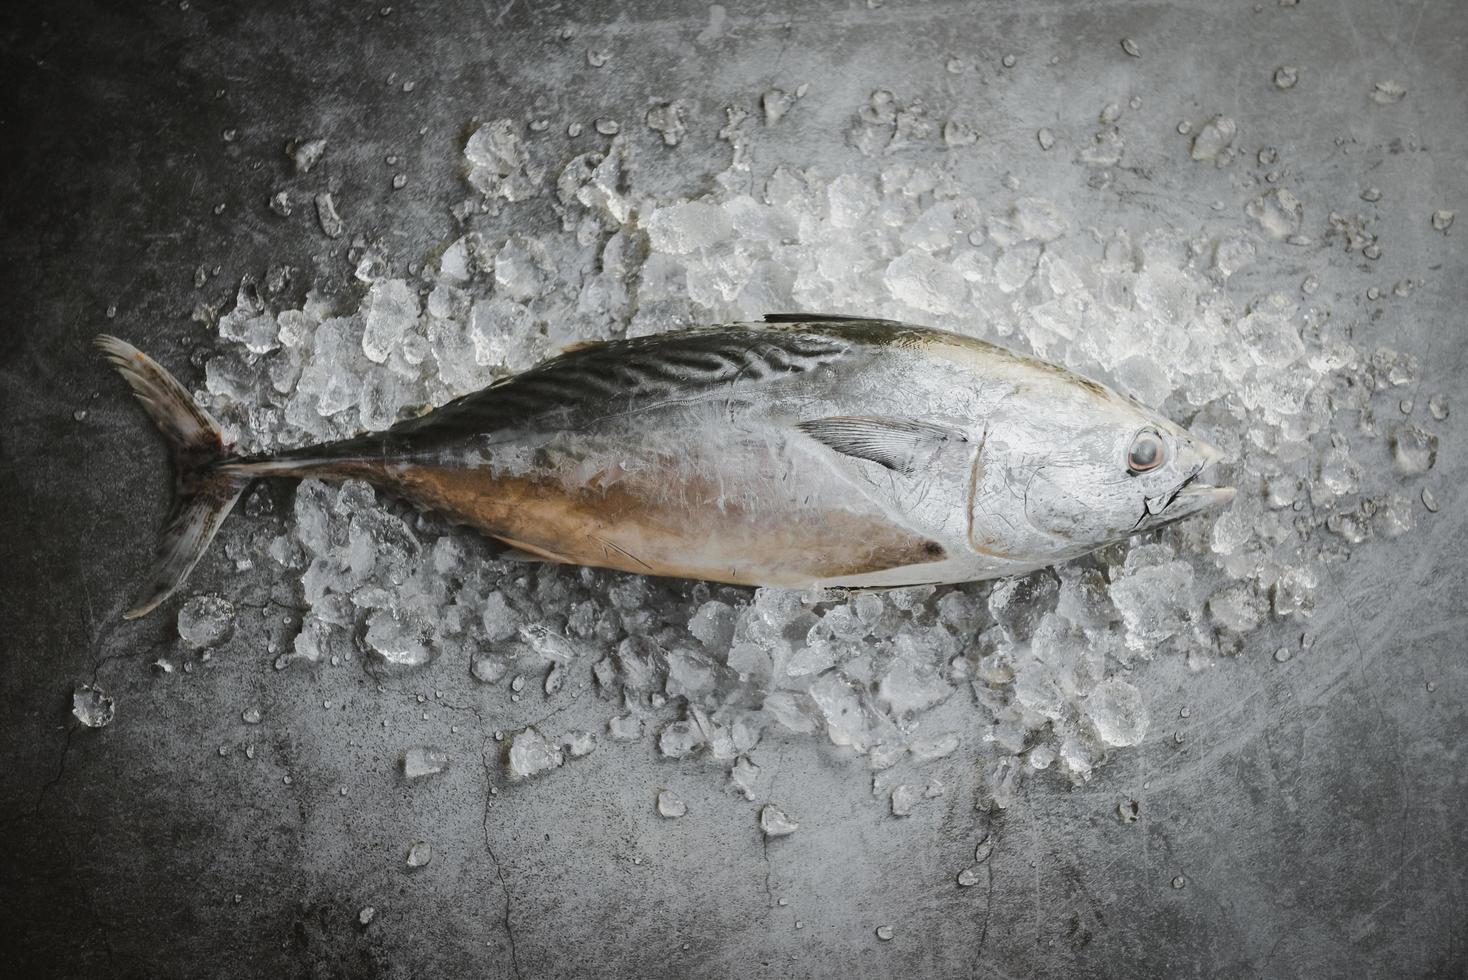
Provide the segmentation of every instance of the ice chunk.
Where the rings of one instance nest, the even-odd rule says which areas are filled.
[[[402,344],[407,333],[414,328],[420,313],[418,294],[403,280],[392,279],[379,281],[372,285],[365,301],[365,327],[362,337],[362,348],[368,359],[379,364],[384,363]]]
[[[509,767],[512,774],[520,778],[527,778],[563,765],[563,756],[559,748],[548,740],[534,727],[529,727],[513,735],[509,755]]]
[[[727,211],[715,205],[698,201],[657,208],[647,220],[646,227],[652,248],[658,251],[677,255],[690,253],[727,239],[733,232],[731,219]]]
[[[1384,105],[1397,103],[1403,100],[1407,93],[1405,86],[1393,80],[1377,81],[1371,93],[1372,100],[1378,104]]]
[[[596,736],[590,732],[577,730],[563,734],[559,740],[559,744],[563,747],[571,758],[582,758],[594,751],[597,743]]]
[[[432,649],[427,641],[427,630],[392,610],[384,609],[376,612],[368,619],[365,640],[369,648],[389,664],[402,667],[416,667],[428,663],[432,657]]]
[[[686,802],[673,795],[669,790],[664,789],[659,791],[656,801],[657,810],[660,816],[671,819],[680,818],[687,814],[688,808]]]
[[[1263,602],[1246,583],[1233,583],[1215,592],[1208,601],[1208,608],[1215,622],[1225,629],[1238,633],[1243,633],[1254,629],[1259,625],[1263,611]]]
[[[333,196],[330,192],[322,192],[315,195],[314,200],[315,209],[321,229],[329,238],[336,239],[342,237],[345,231],[345,225],[337,210],[336,203]]]
[[[1237,125],[1233,119],[1225,115],[1219,115],[1209,120],[1198,130],[1193,139],[1190,152],[1192,159],[1196,161],[1203,161],[1207,160],[1225,162],[1231,154],[1232,144],[1237,132]]]
[[[747,800],[753,801],[756,796],[756,784],[761,775],[761,768],[742,755],[736,761],[731,770],[729,778],[731,783],[744,795]]]
[[[962,275],[951,265],[922,252],[913,251],[898,256],[887,265],[883,278],[891,295],[900,302],[924,312],[941,315],[957,314],[963,307],[968,297],[968,286]]]
[[[468,165],[468,180],[473,187],[486,197],[516,201],[523,200],[536,194],[544,172],[533,165],[528,151],[519,137],[517,124],[509,119],[498,119],[481,126],[466,142],[464,154]]]
[[[1303,204],[1290,190],[1276,187],[1252,201],[1246,207],[1246,213],[1257,222],[1267,233],[1276,238],[1284,238],[1299,233],[1303,220]]]
[[[688,107],[682,100],[658,104],[649,109],[645,116],[646,125],[660,134],[665,146],[675,146],[680,143],[686,131],[685,119]]]
[[[212,595],[192,596],[184,602],[178,614],[178,632],[185,644],[194,649],[204,649],[215,646],[224,641],[233,632],[235,611],[232,604],[223,598]]]
[[[783,810],[774,805],[767,804],[761,808],[759,815],[759,823],[762,831],[767,838],[786,836],[794,833],[798,828],[799,824],[788,816]]]
[[[322,157],[328,142],[322,138],[296,140],[287,147],[287,151],[293,162],[297,173],[308,173]]]
[[[405,777],[411,780],[443,772],[448,766],[449,761],[447,751],[433,746],[417,746],[407,750],[403,757],[403,768]]]
[[[90,684],[81,684],[74,689],[72,701],[72,713],[84,725],[91,728],[101,728],[111,723],[115,717],[115,701],[100,688]]]
[[[432,848],[430,843],[420,840],[413,843],[409,848],[406,859],[406,863],[409,868],[419,868],[428,865],[432,858]]]
[[[1111,597],[1126,628],[1126,646],[1137,651],[1149,651],[1180,635],[1191,622],[1194,610],[1194,571],[1191,565],[1181,561],[1170,561],[1138,568],[1112,584]]]
[[[1425,473],[1434,466],[1437,454],[1438,438],[1415,425],[1410,423],[1399,426],[1393,433],[1391,439],[1394,464],[1397,472],[1405,476],[1416,476]]]
[[[1148,715],[1139,691],[1129,683],[1118,678],[1111,678],[1101,682],[1090,692],[1085,705],[1087,714],[1101,739],[1111,746],[1133,746],[1141,742],[1148,728]]]
[[[1013,641],[1027,640],[1045,614],[1054,610],[1060,591],[1060,585],[1055,574],[1047,570],[1021,578],[1002,579],[992,586],[988,600],[989,613]]]
[[[682,720],[668,724],[662,731],[659,737],[659,749],[663,754],[672,758],[681,758],[693,752],[705,742],[705,735],[694,720]]]

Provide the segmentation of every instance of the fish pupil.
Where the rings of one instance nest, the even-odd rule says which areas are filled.
[[[1128,460],[1129,469],[1135,473],[1144,472],[1154,468],[1160,463],[1162,448],[1160,440],[1155,434],[1149,432],[1139,435],[1129,451]]]

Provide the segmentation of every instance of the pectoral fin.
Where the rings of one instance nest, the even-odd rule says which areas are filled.
[[[910,474],[948,444],[968,442],[963,432],[949,426],[918,420],[869,416],[834,416],[799,422],[796,427],[832,450],[851,457],[867,460],[899,473]]]

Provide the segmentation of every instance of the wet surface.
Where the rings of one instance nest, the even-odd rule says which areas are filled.
[[[712,137],[730,100],[768,116],[761,94],[811,87],[750,139],[753,168],[822,162],[828,175],[872,166],[844,137],[875,88],[945,106],[983,136],[931,151],[972,153],[956,169],[976,197],[1008,195],[1007,172],[1062,206],[1078,225],[1202,226],[1214,200],[1239,198],[1238,167],[1214,167],[1176,123],[1232,117],[1240,150],[1282,146],[1310,233],[1322,235],[1325,212],[1382,189],[1373,226],[1382,255],[1259,261],[1228,284],[1239,291],[1318,276],[1316,297],[1358,324],[1357,346],[1389,345],[1420,358],[1417,419],[1434,392],[1467,407],[1461,229],[1434,227],[1433,214],[1465,203],[1464,13],[1454,4],[1139,5],[887,4],[712,9],[688,4],[575,8],[576,38],[560,38],[566,14],[424,5],[283,7],[78,5],[4,13],[4,318],[11,330],[0,395],[0,539],[4,832],[13,852],[4,883],[14,969],[29,975],[727,975],[1460,975],[1464,970],[1465,704],[1463,430],[1450,415],[1427,483],[1436,503],[1410,535],[1364,543],[1318,587],[1310,648],[1275,656],[1295,635],[1267,627],[1202,673],[1172,655],[1132,674],[1153,719],[1146,736],[1075,787],[1054,773],[1030,779],[1007,810],[987,809],[972,709],[956,699],[933,711],[934,730],[962,732],[963,745],[929,769],[947,791],[900,819],[873,792],[867,767],[817,738],[767,738],[749,755],[762,771],[758,795],[800,826],[787,836],[762,834],[760,811],[706,758],[666,759],[651,739],[614,740],[526,782],[509,778],[510,732],[604,730],[609,708],[582,681],[547,699],[536,676],[518,702],[447,656],[413,673],[382,672],[363,657],[336,669],[273,669],[301,622],[294,595],[217,547],[188,590],[229,596],[237,615],[223,638],[203,609],[180,639],[177,601],[154,618],[124,625],[168,494],[161,448],[88,346],[99,329],[121,334],[201,388],[196,350],[225,346],[189,317],[199,302],[228,307],[241,277],[284,262],[296,268],[285,296],[352,284],[351,239],[384,239],[403,261],[429,254],[458,235],[449,208],[464,199],[463,146],[476,123],[504,117],[632,123],[655,101],[688,98],[694,109],[675,154],[641,153],[642,179],[668,198],[705,192],[730,153]],[[1079,153],[1104,105],[1138,96],[1116,186],[1097,189]],[[104,727],[81,726],[73,691],[85,682],[103,689],[117,712]],[[281,148],[308,133],[328,137],[327,154],[302,176]],[[447,770],[406,780],[403,753],[427,746],[447,754]],[[327,239],[311,201],[330,191],[347,233]],[[1362,466],[1387,475],[1393,460],[1381,439]],[[290,489],[278,488],[266,525],[290,513]],[[285,186],[296,204],[283,219],[267,203]],[[651,150],[670,130],[634,128]],[[1240,230],[1264,220],[1231,208]],[[1395,300],[1392,284],[1422,280]]]

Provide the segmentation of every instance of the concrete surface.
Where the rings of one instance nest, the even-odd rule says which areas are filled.
[[[1468,282],[1457,237],[1431,231],[1429,213],[1468,204],[1468,12],[1459,1],[1223,2],[730,4],[725,36],[698,42],[712,16],[703,3],[468,4],[380,3],[62,3],[0,12],[4,231],[0,316],[9,331],[0,377],[0,589],[4,971],[9,976],[1259,976],[1444,977],[1468,975],[1465,603],[1465,438]],[[359,668],[274,672],[268,644],[290,638],[290,615],[263,574],[236,571],[218,548],[192,582],[242,606],[234,637],[204,661],[178,651],[172,612],[123,625],[166,501],[162,449],[87,346],[99,328],[121,333],[180,371],[213,338],[188,320],[195,302],[224,300],[242,274],[289,262],[298,284],[347,282],[346,241],[328,244],[304,209],[281,221],[264,204],[289,179],[283,142],[317,132],[332,140],[322,171],[290,186],[338,185],[349,228],[385,239],[396,257],[418,256],[452,235],[463,137],[476,117],[639,118],[651,98],[691,98],[696,138],[665,164],[642,154],[670,194],[696,190],[727,163],[720,105],[811,82],[792,118],[754,140],[755,170],[820,161],[831,172],[876,166],[839,144],[853,111],[876,86],[970,111],[984,135],[967,164],[981,198],[1008,169],[1102,220],[1198,227],[1210,201],[1232,194],[1229,171],[1190,166],[1175,122],[1227,111],[1240,121],[1242,146],[1280,145],[1314,220],[1378,184],[1384,258],[1375,266],[1318,251],[1265,273],[1292,284],[1317,271],[1335,312],[1423,361],[1420,401],[1441,390],[1454,404],[1431,483],[1443,508],[1409,536],[1362,546],[1320,591],[1314,649],[1279,665],[1267,630],[1243,654],[1199,675],[1166,658],[1139,674],[1155,723],[1144,745],[1118,754],[1081,789],[1040,778],[1003,814],[977,813],[973,743],[939,765],[949,795],[902,821],[872,799],[867,770],[811,739],[767,740],[755,752],[800,832],[765,844],[751,804],[729,791],[715,763],[658,759],[651,743],[606,743],[588,758],[521,785],[506,780],[495,737],[549,711],[537,696],[514,704],[443,660],[415,675],[377,678]],[[1039,156],[1036,127],[1084,135],[1104,102],[1141,96],[1120,191],[1091,192],[1069,153]],[[116,723],[80,730],[69,713],[72,686],[94,678],[119,701]],[[396,767],[403,748],[438,742],[454,756],[450,772],[407,786]],[[987,833],[994,843],[990,880],[963,890],[953,880]],[[1410,275],[1425,283],[1375,314],[1360,293]],[[565,727],[600,725],[607,710],[588,695],[561,709]],[[1409,88],[1401,105],[1376,108],[1365,96],[1386,76]],[[689,801],[689,816],[667,822],[652,807],[662,785]],[[433,862],[410,872],[403,857],[413,839],[432,842]],[[593,42],[613,49],[609,69],[588,69],[583,52]],[[1295,91],[1274,91],[1275,66],[1301,66]],[[222,271],[197,293],[190,280],[200,262]],[[148,666],[161,656],[193,668],[160,675]],[[1141,819],[1119,823],[1115,805],[1135,799]],[[959,78],[944,70],[953,55],[976,67]]]

